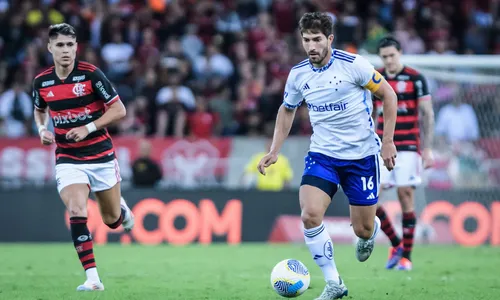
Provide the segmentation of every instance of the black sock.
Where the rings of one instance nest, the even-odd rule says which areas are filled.
[[[114,229],[118,228],[122,223],[125,216],[125,212],[126,212],[124,208],[122,206],[121,211],[121,213],[118,219],[118,220],[111,224],[106,224],[109,228]]]
[[[87,224],[87,217],[70,217],[70,225],[71,233],[74,245],[84,270],[91,268],[96,267],[95,258],[94,259],[92,237],[88,229]]]

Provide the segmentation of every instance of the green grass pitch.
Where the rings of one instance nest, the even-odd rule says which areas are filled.
[[[75,292],[76,286],[86,280],[71,243],[63,244],[0,244],[2,263],[0,271],[0,299],[12,300],[99,299],[138,299],[142,300],[153,299],[250,299],[254,300],[281,299],[270,286],[270,273],[273,266],[279,261],[286,258],[297,258],[308,266],[312,277],[310,289],[297,299],[313,299],[320,294],[324,286],[321,271],[315,264],[305,246],[295,245],[247,244],[235,246],[222,245],[158,246],[126,245],[112,244],[95,246],[96,261],[106,290],[102,292]],[[410,272],[390,271],[384,269],[387,247],[379,244],[370,259],[364,263],[356,262],[353,246],[335,246],[335,258],[340,272],[349,290],[349,299],[435,299],[439,300],[454,299],[500,299],[500,249],[487,247],[465,248],[454,246],[416,246],[414,252],[414,270]]]

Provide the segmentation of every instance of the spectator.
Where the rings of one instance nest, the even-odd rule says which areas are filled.
[[[265,176],[259,173],[257,166],[262,157],[266,155],[270,149],[272,140],[269,140],[266,145],[266,151],[260,152],[252,156],[248,164],[246,165],[244,173],[241,179],[242,182],[247,181],[254,182],[256,189],[263,191],[280,191],[288,187],[293,177],[293,171],[287,158],[283,154],[279,153],[277,162],[266,169],[266,174]]]
[[[17,138],[29,135],[31,134],[30,130],[33,111],[33,105],[30,97],[22,88],[22,81],[19,77],[14,83],[12,87],[0,95],[0,132],[3,132],[8,138]]]
[[[209,138],[215,135],[220,135],[221,129],[218,115],[215,113],[209,110],[206,100],[202,96],[198,96],[196,103],[196,110],[188,116],[188,122],[191,136],[198,138]]]
[[[187,116],[187,112],[193,110],[195,107],[195,98],[191,89],[187,86],[181,85],[181,74],[175,69],[169,73],[169,85],[160,89],[156,97],[156,104],[158,108],[157,119],[157,130],[156,135],[160,137],[172,134],[177,137],[183,137],[184,135]]]
[[[139,157],[133,162],[132,167],[133,175],[132,180],[134,187],[154,187],[162,178],[162,172],[160,167],[151,157],[151,144],[145,140],[141,140],[138,145],[139,151]]]
[[[471,142],[476,141],[479,137],[479,131],[477,117],[471,105],[462,102],[461,96],[458,96],[454,98],[453,102],[445,105],[438,113],[435,131],[437,135],[443,137],[448,143],[455,144],[461,142]]]

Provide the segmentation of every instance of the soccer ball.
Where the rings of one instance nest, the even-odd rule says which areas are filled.
[[[310,282],[310,275],[306,266],[300,261],[293,259],[286,259],[279,262],[273,269],[271,275],[271,284],[274,289],[279,295],[287,298],[291,298],[300,296],[308,289]]]

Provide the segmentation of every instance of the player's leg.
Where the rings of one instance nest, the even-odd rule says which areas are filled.
[[[403,247],[401,243],[401,240],[397,234],[391,221],[387,215],[385,210],[379,202],[376,213],[381,222],[381,228],[390,241],[392,246],[389,248],[389,252],[388,259],[386,265],[386,269],[391,269],[395,267],[399,262],[402,257],[403,251]],[[396,185],[395,177],[396,171],[393,170],[392,172],[388,171],[387,168],[383,167],[383,161],[379,155],[380,177],[380,183],[379,200],[384,190],[388,190]],[[395,167],[398,168],[399,164]]]
[[[350,206],[351,222],[355,233],[358,238],[355,255],[359,261],[366,261],[370,256],[373,250],[375,238],[380,230],[380,221],[376,214],[377,205],[378,201],[379,181],[380,176],[379,171],[379,161],[377,155],[373,155],[360,160],[345,162],[339,170],[340,181],[344,191],[349,201]]]
[[[404,151],[397,157],[402,163],[396,174],[396,184],[398,187],[398,197],[401,205],[402,211],[403,239],[403,257],[400,261],[397,268],[400,270],[411,270],[412,268],[411,254],[414,242],[414,234],[416,226],[416,219],[414,197],[415,187],[421,184],[420,170],[421,162],[420,155],[416,152],[408,151]]]
[[[70,221],[70,230],[74,246],[86,274],[87,279],[83,285],[78,286],[77,290],[81,291],[104,290],[104,287],[98,275],[96,263],[93,251],[93,246],[92,237],[87,226],[87,204],[89,193],[89,177],[75,165],[62,164],[56,166],[56,179],[60,196],[69,213]]]
[[[299,198],[301,209],[301,215],[304,226],[304,234],[305,242],[309,249],[313,259],[323,272],[326,285],[321,295],[317,299],[322,300],[339,299],[348,294],[347,289],[339,275],[334,258],[334,249],[333,244],[323,222],[324,215],[338,186],[338,177],[333,169],[329,165],[328,157],[315,153],[309,153],[306,159],[304,172],[299,193]]]
[[[403,187],[398,187],[398,197],[401,204],[402,210],[403,241],[403,249],[402,258],[399,263],[398,269],[403,270],[411,270],[412,266],[411,259],[411,254],[413,246],[414,240],[414,234],[416,222],[416,216],[414,206],[414,188],[410,186]]]
[[[92,188],[97,200],[103,222],[110,228],[115,229],[122,225],[127,232],[132,230],[134,223],[134,217],[130,209],[121,195],[120,183],[121,179],[117,160],[116,159],[111,162],[100,164],[95,166],[91,169],[87,170],[93,183]]]

